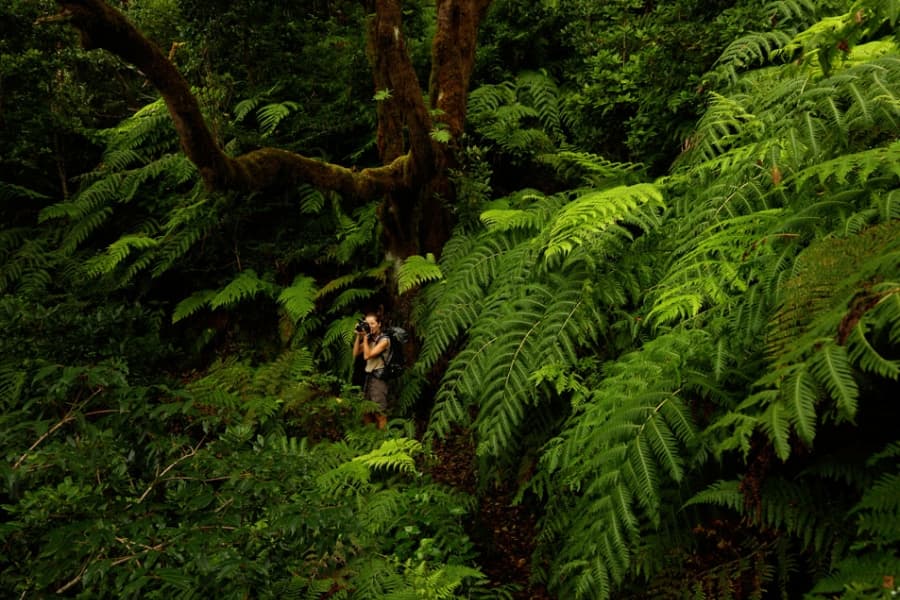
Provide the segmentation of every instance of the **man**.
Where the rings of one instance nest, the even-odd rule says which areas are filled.
[[[378,405],[380,409],[375,418],[379,429],[384,429],[387,421],[387,399],[388,387],[387,382],[380,378],[383,374],[386,364],[385,358],[390,354],[390,338],[382,332],[380,317],[374,313],[366,313],[364,321],[356,326],[353,353],[354,358],[362,355],[365,361],[365,370],[364,397]]]

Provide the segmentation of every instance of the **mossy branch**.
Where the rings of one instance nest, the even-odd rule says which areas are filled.
[[[101,0],[57,0],[62,12],[54,17],[46,18],[42,22],[63,21],[69,23],[80,32],[84,49],[105,49],[141,70],[161,94],[178,133],[182,148],[187,156],[197,167],[206,185],[214,189],[260,189],[280,184],[303,182],[345,194],[369,198],[409,184],[408,155],[397,156],[389,164],[376,168],[357,170],[324,162],[281,149],[262,148],[235,158],[226,155],[215,139],[205,122],[197,98],[192,94],[189,84],[165,54],[134,27],[120,12]]]

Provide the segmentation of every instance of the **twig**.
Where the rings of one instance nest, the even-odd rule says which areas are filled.
[[[78,405],[71,407],[64,417],[36,440],[28,449],[25,453],[22,454],[11,469],[15,470],[22,464],[33,450],[60,428],[69,422],[75,419],[74,412],[84,406],[100,392],[104,389],[101,387],[96,390],[86,399]],[[110,409],[93,411],[83,416],[91,416],[113,412],[119,412],[118,410]]]
[[[56,431],[64,425],[75,419],[72,413],[74,409],[71,409],[63,418],[62,420],[57,423],[41,436],[30,446],[26,452],[22,454],[11,469],[15,470],[22,464],[33,450]]]
[[[56,590],[56,594],[61,594],[65,592],[72,587],[78,584],[81,580],[88,567],[93,560],[93,558],[89,558],[84,564],[81,570],[78,575],[63,586]]]
[[[146,497],[163,476],[183,461],[196,455],[200,447],[205,440],[205,435],[196,446],[192,448],[185,454],[166,467],[162,472],[158,473],[153,482],[148,487],[136,502],[136,504],[140,504]]]

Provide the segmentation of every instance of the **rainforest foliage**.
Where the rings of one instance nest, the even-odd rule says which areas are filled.
[[[890,598],[900,592],[900,67],[900,4],[895,0],[666,2],[565,0],[491,3],[471,1],[363,2],[0,0],[0,451],[0,588],[14,598],[579,598]],[[191,143],[158,80],[119,53],[79,48],[91,32],[78,11],[113,7],[179,72],[224,165],[272,151],[312,177],[275,178],[264,185],[220,185]],[[370,424],[351,345],[355,320],[373,308],[414,334],[404,375],[392,385],[391,419],[384,430]],[[391,17],[410,79],[386,79],[377,30]],[[441,42],[454,15],[480,23],[477,47],[452,59]],[[429,215],[454,228],[438,246],[396,244],[404,222],[428,227]],[[441,80],[452,66],[470,68],[464,104],[454,105]],[[375,173],[377,190],[327,184],[318,164],[353,182]],[[424,183],[413,200],[383,173]]]

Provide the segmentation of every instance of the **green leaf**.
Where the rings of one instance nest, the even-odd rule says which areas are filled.
[[[209,306],[213,298],[216,297],[217,292],[213,290],[202,290],[195,293],[178,303],[172,315],[172,323],[176,323],[188,317],[202,309]]]
[[[298,275],[289,287],[283,289],[277,298],[277,302],[282,305],[289,316],[294,322],[298,321],[312,312],[315,308],[315,300],[318,292],[316,288],[314,279],[303,275]]]
[[[443,279],[443,274],[440,268],[435,261],[434,255],[429,253],[425,257],[413,255],[407,258],[400,266],[398,273],[398,290],[401,295],[425,282],[431,281],[435,281]]]

